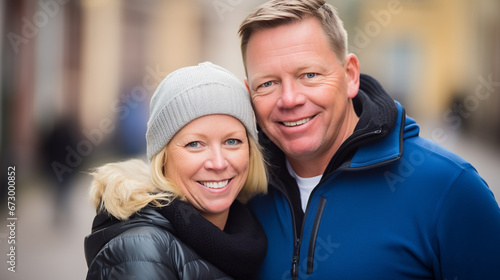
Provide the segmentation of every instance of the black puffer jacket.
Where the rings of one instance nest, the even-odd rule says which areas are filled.
[[[87,262],[89,266],[87,279],[159,279],[231,279],[212,264],[204,260],[189,247],[172,234],[174,230],[170,222],[158,212],[150,208],[146,208],[129,221],[117,223],[111,226],[94,232],[86,238],[85,246]],[[94,251],[102,245],[102,249],[96,252]]]
[[[126,221],[119,221],[106,214],[98,214],[94,220],[92,233],[85,238],[85,254],[88,267],[87,280],[94,279],[244,279],[250,278],[257,269],[264,257],[267,243],[263,230],[249,210],[237,202],[233,203],[224,232],[217,228],[205,219],[189,204],[174,200],[173,204],[162,208],[147,207]]]

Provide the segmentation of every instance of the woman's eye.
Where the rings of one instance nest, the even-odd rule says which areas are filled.
[[[241,141],[237,139],[228,139],[226,142],[227,145],[237,145],[241,143]]]
[[[304,76],[306,76],[306,78],[314,78],[316,75],[316,73],[308,73]]]
[[[185,146],[187,147],[190,148],[196,148],[200,147],[201,143],[200,145],[200,142],[196,141],[194,141],[189,143]]]

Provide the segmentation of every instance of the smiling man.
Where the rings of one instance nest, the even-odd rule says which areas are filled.
[[[500,252],[500,209],[489,187],[469,163],[434,143],[420,137],[418,124],[405,114],[404,108],[390,97],[376,80],[361,73],[357,56],[347,53],[347,35],[334,8],[321,0],[276,0],[262,5],[249,15],[240,25],[241,47],[247,77],[246,82],[261,131],[260,138],[272,167],[268,194],[251,200],[251,207],[264,227],[269,241],[266,259],[258,272],[261,279],[500,279],[497,257]]]
[[[348,55],[344,60],[343,66],[330,47],[326,35],[322,32],[311,32],[311,30],[321,30],[320,23],[313,17],[301,21],[254,33],[248,42],[246,56],[248,75],[248,85],[261,128],[279,148],[285,152],[292,166],[301,177],[310,177],[323,174],[317,166],[324,168],[343,142],[351,135],[358,120],[351,101],[359,91],[359,64],[355,55]]]

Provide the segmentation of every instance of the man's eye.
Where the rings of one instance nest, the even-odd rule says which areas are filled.
[[[227,145],[237,145],[241,143],[241,141],[237,139],[228,139],[226,142]]]
[[[306,78],[314,78],[316,75],[316,73],[308,73],[304,76],[306,76]]]
[[[264,83],[260,86],[265,87],[269,87],[273,85],[273,82],[271,81],[269,81]]]

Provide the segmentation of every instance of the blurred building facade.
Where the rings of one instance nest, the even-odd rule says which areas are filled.
[[[361,68],[378,78],[393,97],[403,103],[411,115],[427,121],[439,123],[455,131],[478,135],[493,144],[500,142],[500,40],[500,2],[492,0],[483,0],[475,1],[467,0],[413,1],[394,0],[390,1],[355,1],[349,2],[357,17],[362,17],[358,22],[348,24],[351,50],[359,55],[361,62]]]

